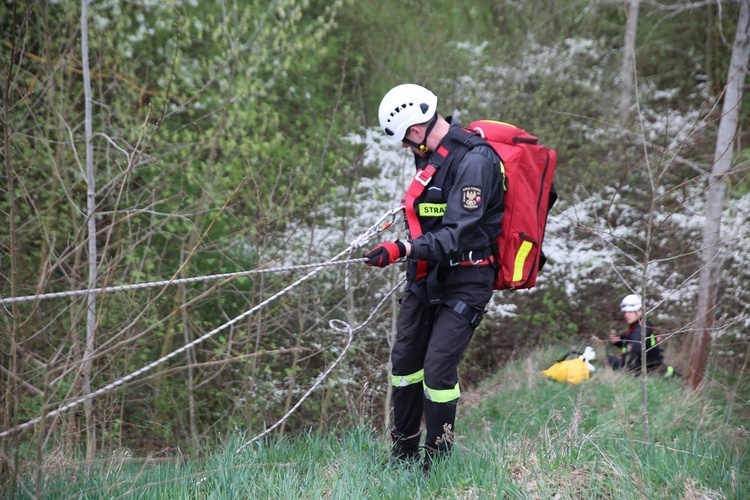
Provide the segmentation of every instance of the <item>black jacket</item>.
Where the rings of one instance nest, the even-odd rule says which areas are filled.
[[[637,320],[629,326],[628,330],[620,335],[621,341],[613,345],[624,348],[624,368],[627,370],[636,371],[641,369],[642,324],[642,320]],[[654,334],[653,325],[648,321],[646,325],[647,337],[646,341],[647,357],[647,368],[652,368],[660,366],[663,362],[663,358],[660,346],[658,344],[658,339]]]
[[[426,158],[415,157],[417,168],[421,168],[430,162],[438,168],[428,185],[414,203],[423,234],[411,241],[412,247],[411,259],[427,260],[431,268],[437,265],[445,265],[452,261],[467,260],[471,250],[474,261],[492,255],[494,241],[499,234],[504,207],[504,177],[500,167],[499,158],[493,149],[476,134],[462,129],[460,121],[449,117],[450,128],[437,149],[446,148],[450,153],[437,164],[435,152]]]

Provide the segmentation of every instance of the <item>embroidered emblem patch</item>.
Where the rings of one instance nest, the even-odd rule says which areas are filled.
[[[464,209],[472,211],[480,207],[481,201],[481,188],[473,186],[466,186],[462,188],[462,205]]]

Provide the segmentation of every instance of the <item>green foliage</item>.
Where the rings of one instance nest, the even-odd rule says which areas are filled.
[[[353,119],[351,108],[337,87],[349,69],[342,53],[331,52],[326,42],[341,2],[314,4],[289,0],[270,4],[262,1],[217,5],[192,2],[145,5],[108,1],[90,4],[88,32],[93,97],[94,159],[96,172],[99,281],[104,284],[125,284],[251,269],[280,254],[275,235],[289,223],[312,218],[318,201],[351,158],[337,144]],[[86,284],[86,192],[82,86],[79,38],[80,12],[58,3],[37,3],[18,5],[16,38],[3,45],[2,58],[19,66],[12,75],[8,111],[10,170],[2,168],[3,184],[15,187],[15,199],[0,197],[0,208],[7,214],[13,201],[16,217],[15,248],[10,248],[9,226],[0,227],[3,269],[10,268],[9,253],[19,256],[17,295],[85,288]],[[183,328],[192,331],[193,339],[251,308],[259,292],[257,280],[242,279],[212,293],[202,284],[150,294],[143,291],[98,298],[99,368],[108,374],[96,378],[100,387],[168,353],[184,343]],[[181,410],[189,406],[184,376],[165,377],[128,395],[126,400],[149,401],[149,407],[124,403],[114,440],[139,448],[147,441],[161,445],[185,437],[189,427]],[[85,328],[81,305],[62,302],[16,307],[20,323],[29,327],[15,335],[26,340],[24,348],[47,361],[58,349],[75,360]],[[207,428],[226,415],[222,410],[236,407],[235,398],[248,388],[249,369],[238,380],[221,367],[197,373],[196,412]],[[292,330],[283,318],[256,345],[237,332],[220,335],[196,351],[196,362],[211,364],[231,356],[294,345],[288,337],[274,338],[274,332]],[[39,414],[42,398],[52,407],[65,395],[59,380],[44,397],[22,399],[24,419]],[[44,375],[21,362],[18,369],[21,379],[42,388]],[[252,385],[274,387],[276,374],[272,365]],[[166,364],[158,370],[185,372],[182,358]],[[4,29],[10,21],[8,2],[0,6]],[[0,296],[10,296],[10,283],[4,278]],[[265,286],[273,290],[278,278],[264,279]],[[155,432],[144,439],[139,437],[148,426]],[[38,269],[51,269],[40,277]]]
[[[498,36],[498,31],[491,16],[485,15],[495,2],[487,0],[472,3],[470,7],[446,0],[422,1],[408,1],[385,0],[377,2],[357,2],[356,7],[342,10],[336,32],[351,49],[359,70],[353,75],[354,95],[359,101],[364,124],[371,125],[377,120],[377,107],[381,98],[390,88],[399,83],[412,82],[429,86],[440,96],[450,96],[450,87],[439,80],[460,74],[467,67],[466,62],[447,49],[453,42],[465,40],[474,44]]]

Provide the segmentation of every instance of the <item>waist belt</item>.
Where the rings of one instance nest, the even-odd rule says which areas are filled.
[[[484,259],[477,261],[469,260],[456,262],[452,260],[450,262],[450,266],[480,266],[493,264],[494,260],[491,256],[490,258]]]
[[[451,266],[477,266],[493,264],[495,260],[493,255],[491,249],[484,249],[486,250],[464,252],[456,259],[450,259],[449,264]]]

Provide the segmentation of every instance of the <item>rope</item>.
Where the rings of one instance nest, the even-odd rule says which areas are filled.
[[[327,370],[318,376],[313,384],[294,406],[278,421],[266,430],[247,441],[238,448],[237,452],[270,433],[277,428],[291,416],[312,393],[327,377],[340,362],[349,350],[353,341],[353,333],[367,325],[375,315],[375,314],[386,301],[406,280],[404,278],[387,293],[364,322],[354,329],[345,321],[336,319],[329,321],[329,327],[340,332],[348,332],[349,336],[348,341],[343,351]],[[342,325],[341,327],[335,326],[334,322]]]
[[[189,343],[173,351],[151,363],[91,393],[76,399],[58,408],[24,423],[1,432],[0,438],[28,428],[45,419],[56,416],[89,400],[108,393],[116,388],[210,338],[217,333],[237,323],[307,280],[323,269],[332,265],[345,264],[352,262],[363,262],[364,258],[335,261],[348,252],[363,245],[372,236],[390,227],[398,210],[392,209],[344,250],[324,263],[304,265],[298,267],[315,267],[312,271],[301,278],[240,315]],[[390,216],[392,221],[386,224],[382,222]],[[166,283],[175,283],[180,280],[166,281]],[[141,285],[127,285],[131,287],[138,287]],[[91,291],[87,290],[82,293],[88,293]],[[108,288],[98,290],[112,290]],[[199,278],[188,278],[198,280]]]
[[[0,304],[6,304],[75,296],[116,292],[166,286],[187,283],[191,283],[259,274],[264,274],[322,267],[327,267],[345,264],[365,262],[363,257],[338,261],[308,264],[235,272],[178,279],[174,279],[150,282],[88,289],[16,297],[0,299]]]

